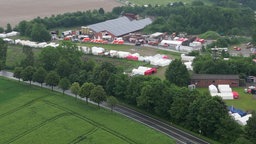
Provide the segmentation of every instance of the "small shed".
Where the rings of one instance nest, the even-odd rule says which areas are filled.
[[[216,86],[220,84],[229,84],[231,88],[232,87],[238,87],[239,85],[239,76],[237,75],[225,75],[209,74],[193,74],[191,77],[191,84],[196,84],[197,87],[207,87],[212,84],[216,85]]]

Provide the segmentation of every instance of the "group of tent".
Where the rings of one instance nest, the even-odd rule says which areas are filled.
[[[82,42],[85,42],[98,43],[106,44],[109,43],[107,40],[101,39],[91,39],[88,37],[84,37],[86,38],[83,38]],[[114,40],[110,43],[115,44],[124,44],[124,40],[119,38],[118,38]]]
[[[252,115],[253,114],[249,114],[239,109],[232,107],[234,106],[230,106],[228,107],[229,113],[229,114],[238,124],[242,125],[246,125],[247,123],[247,122]]]
[[[100,55],[108,56],[112,57],[121,58],[129,60],[140,61],[150,63],[151,65],[158,66],[167,66],[171,63],[171,59],[168,58],[168,56],[164,55],[157,54],[153,56],[142,56],[138,53],[133,53],[133,54],[129,52],[124,51],[120,51],[114,50],[106,51],[104,48],[100,47],[95,47],[95,46],[90,48],[86,47],[80,47],[81,51],[87,54]]]
[[[156,68],[152,68],[141,66],[140,65],[137,69],[133,69],[132,71],[132,75],[149,75],[153,74],[157,72],[157,69]]]
[[[219,96],[223,99],[225,100],[238,99],[239,97],[238,93],[234,91],[232,91],[231,87],[227,84],[220,84],[219,83],[218,88],[214,85],[213,84],[209,85],[209,91],[211,96]]]
[[[184,54],[181,54],[181,61],[183,62],[187,69],[193,71],[193,66],[192,65],[193,61],[195,58],[195,56],[188,56]]]

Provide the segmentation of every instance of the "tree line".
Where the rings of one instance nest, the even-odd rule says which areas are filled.
[[[254,61],[252,59],[256,56],[247,57],[237,56],[233,57],[229,57],[229,60],[224,60],[225,52],[221,51],[222,52],[217,52],[218,57],[214,58],[215,53],[214,55],[213,51],[211,54],[201,55],[196,57],[193,62],[193,70],[195,73],[202,74],[236,74],[240,76],[240,78],[246,78],[246,76],[255,75],[256,75],[256,66]]]
[[[224,143],[238,143],[249,142],[256,137],[250,132],[255,130],[251,124],[255,118],[254,113],[252,119],[249,120],[248,125],[245,130],[239,125],[229,116],[226,104],[218,97],[212,97],[207,93],[201,93],[196,90],[191,90],[186,87],[189,81],[189,74],[185,67],[179,59],[173,61],[168,67],[166,73],[166,81],[153,76],[136,76],[130,77],[122,73],[115,65],[106,62],[98,63],[87,59],[81,53],[76,45],[70,42],[64,41],[58,48],[46,47],[39,55],[39,59],[32,59],[33,55],[28,47],[24,51],[25,55],[24,62],[22,61],[20,66],[15,68],[14,73],[15,77],[20,78],[24,81],[35,81],[42,84],[44,83],[52,87],[52,89],[56,86],[60,87],[64,91],[68,89],[78,97],[89,99],[99,104],[104,101],[107,101],[113,109],[118,100],[139,108],[152,114],[154,114],[166,120],[179,125],[201,135],[205,136]]]
[[[121,12],[130,12],[139,14],[146,17],[152,17],[155,19],[153,23],[145,28],[143,32],[150,33],[158,31],[173,33],[174,32],[186,32],[190,34],[200,34],[210,30],[215,31],[223,35],[248,35],[252,34],[251,30],[255,27],[254,11],[247,7],[243,7],[231,8],[223,7],[212,5],[187,5],[181,4],[161,6],[155,6],[143,7],[145,6],[126,7],[126,6],[114,8],[112,12],[118,14]]]

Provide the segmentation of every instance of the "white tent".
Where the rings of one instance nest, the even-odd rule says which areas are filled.
[[[115,57],[118,56],[118,51],[114,50],[110,50],[109,53],[111,57]]]
[[[15,36],[19,34],[19,32],[13,31],[12,32],[6,33],[6,37],[8,37]]]
[[[104,53],[105,49],[101,47],[92,47],[91,50],[93,55],[100,55]]]
[[[119,51],[117,53],[118,58],[125,58],[129,55],[131,54],[129,52]]]
[[[232,93],[232,90],[229,85],[220,84],[219,86],[218,84],[218,88],[221,93]]]
[[[192,61],[196,58],[193,56],[186,56],[185,54],[181,54],[181,60],[184,61]]]
[[[210,92],[211,96],[218,96],[222,98],[224,100],[230,100],[235,99],[233,97],[233,93],[218,93]]]
[[[80,48],[83,53],[89,54],[90,52],[90,48],[88,47],[83,46],[81,47]]]
[[[192,62],[190,61],[188,62],[184,62],[184,64],[188,70],[189,70],[193,71]]]
[[[218,93],[218,90],[216,86],[212,84],[208,86],[208,88],[211,94],[212,93]]]
[[[163,46],[167,44],[170,45],[175,45],[175,46],[179,45],[179,47],[182,43],[182,41],[170,40],[163,40],[158,44],[161,46]]]
[[[241,125],[246,125],[247,123],[247,122],[252,115],[250,114],[248,114],[238,119],[237,122]]]
[[[235,120],[237,120],[241,118],[241,116],[237,113],[231,113],[232,118]]]

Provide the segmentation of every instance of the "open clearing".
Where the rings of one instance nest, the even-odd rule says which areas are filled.
[[[227,105],[228,106],[233,106],[237,108],[241,109],[245,111],[251,112],[252,111],[256,111],[256,96],[255,98],[252,94],[246,93],[244,91],[244,87],[236,87],[231,89],[234,91],[237,91],[239,94],[239,99],[229,100],[224,100],[224,101]],[[196,88],[202,93],[207,93],[209,92],[208,88]]]
[[[7,23],[10,23],[13,27],[23,20],[30,20],[39,16],[41,17],[50,16],[54,14],[62,14],[66,12],[84,11],[102,8],[106,11],[110,11],[115,7],[120,6],[123,4],[114,0],[10,0],[1,0],[0,11],[0,26],[5,27]]]
[[[109,143],[114,144],[154,144],[158,143],[165,144],[170,144],[175,142],[165,135],[145,126],[118,114],[110,112],[109,110],[99,109],[95,106],[65,95],[48,90],[33,86],[30,86],[24,83],[19,83],[0,77],[0,126],[1,128],[0,143],[9,143],[20,144],[35,143],[40,144],[49,143],[79,143],[90,144],[94,143],[101,144]]]

